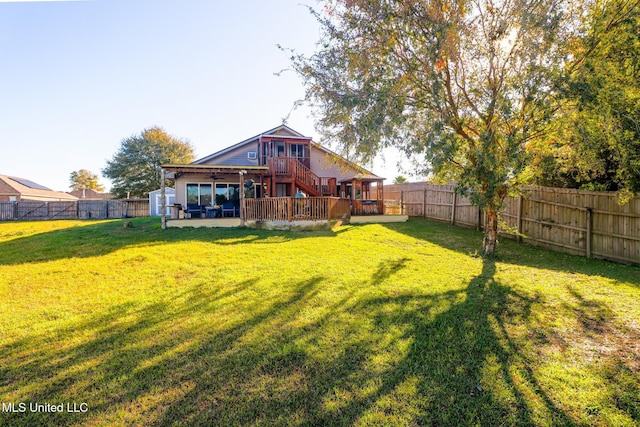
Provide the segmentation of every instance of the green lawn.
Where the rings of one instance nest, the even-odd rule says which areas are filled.
[[[482,236],[477,232],[420,220],[400,224],[344,226],[329,232],[273,232],[248,229],[159,229],[159,220],[141,219],[125,230],[121,221],[0,222],[0,402],[26,403],[26,413],[0,413],[0,425],[443,425],[591,425],[632,426],[640,423],[640,268],[567,256],[503,240],[497,260],[485,261],[476,255]],[[87,413],[30,413],[28,404],[35,402],[53,405],[86,403]]]

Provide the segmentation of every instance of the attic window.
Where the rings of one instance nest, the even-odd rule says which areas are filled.
[[[257,152],[255,151],[249,151],[247,155],[247,158],[250,160],[256,160],[257,158]]]

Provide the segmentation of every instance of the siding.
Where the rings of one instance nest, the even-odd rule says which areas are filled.
[[[258,152],[258,144],[256,142],[240,146],[234,149],[213,158],[202,164],[226,165],[249,166],[258,166],[258,158],[251,160],[248,159],[248,152],[253,151]]]
[[[352,178],[358,174],[358,170],[345,161],[343,161],[311,145],[310,157],[310,169],[317,175],[321,177],[335,177],[338,183],[343,180]]]

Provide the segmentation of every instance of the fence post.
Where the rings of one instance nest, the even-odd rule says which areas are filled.
[[[19,205],[18,207],[19,202],[18,201],[14,201],[16,202],[13,202],[13,219],[16,220],[18,219],[19,211]]]
[[[423,208],[422,215],[425,219],[426,218],[427,202],[427,191],[426,187],[423,191]]]
[[[478,213],[477,228],[476,226],[478,232],[482,230],[482,210],[479,206],[478,208]]]
[[[454,189],[453,194],[453,199],[452,204],[451,217],[450,221],[451,225],[455,225],[455,221],[456,203],[457,195]]]
[[[522,227],[523,223],[522,218],[523,206],[524,200],[521,194],[519,197],[518,203],[517,218],[517,232],[518,234],[516,238],[517,242],[522,242]]]
[[[404,190],[401,190],[400,205],[401,210],[400,214],[403,215],[404,215]]]
[[[591,246],[592,238],[592,208],[588,207],[586,209],[586,258],[592,258],[592,250]]]

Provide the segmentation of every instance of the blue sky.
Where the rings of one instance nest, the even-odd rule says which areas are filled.
[[[319,37],[318,25],[300,0],[237,1],[217,0],[156,0],[0,1],[0,174],[24,177],[57,190],[68,190],[70,172],[84,168],[98,174],[118,148],[121,140],[154,125],[162,126],[169,134],[191,141],[199,158],[278,125],[289,114],[295,101],[304,95],[303,83],[293,72],[275,73],[289,66],[288,56],[277,48],[278,44],[309,54]],[[289,126],[319,142],[310,110],[303,107],[291,113],[287,122]],[[387,162],[377,161],[370,167],[389,182],[397,175],[395,155],[387,152]],[[100,182],[109,188],[110,182],[101,176]]]

